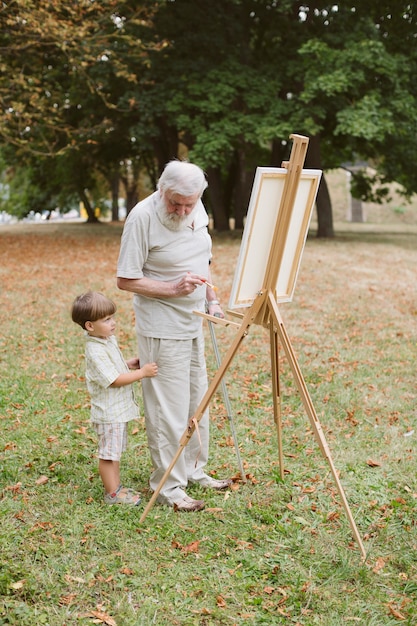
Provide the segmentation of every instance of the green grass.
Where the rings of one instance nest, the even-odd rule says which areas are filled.
[[[83,378],[83,339],[68,313],[72,298],[84,288],[98,288],[109,294],[119,305],[117,336],[127,357],[135,352],[130,296],[116,290],[114,276],[120,230],[112,226],[45,226],[0,233],[2,325],[0,349],[0,624],[66,626],[98,623],[121,626],[293,625],[314,626],[417,624],[417,508],[416,447],[417,429],[415,359],[417,343],[417,310],[415,302],[417,251],[416,236],[345,235],[332,241],[308,240],[293,304],[282,306],[283,317],[368,556],[365,563],[353,538],[328,465],[319,450],[283,353],[280,357],[285,478],[281,481],[272,403],[268,335],[260,326],[251,328],[226,376],[240,449],[248,479],[225,494],[204,492],[195,485],[188,492],[207,501],[205,512],[180,515],[155,504],[142,524],[138,521],[149,498],[148,483],[150,463],[142,417],[131,426],[129,449],[121,462],[123,481],[143,493],[144,506],[128,510],[104,505],[98,472],[94,434],[89,427],[89,402]],[[218,476],[237,475],[237,464],[221,393],[215,395],[211,406],[212,428],[210,470]],[[218,237],[214,241],[214,275],[226,302],[240,245],[237,238]],[[233,329],[217,331],[222,352],[232,341]],[[210,375],[214,374],[214,360],[207,335],[207,353]]]

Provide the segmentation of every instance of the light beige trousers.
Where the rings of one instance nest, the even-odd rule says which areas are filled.
[[[139,356],[141,365],[147,362],[156,362],[158,366],[158,373],[155,377],[142,379],[142,386],[146,429],[153,470],[150,479],[150,487],[154,492],[179,448],[180,440],[186,429],[189,420],[194,414],[207,389],[207,376],[204,352],[204,338],[202,333],[196,339],[187,340],[154,339],[138,335]],[[207,409],[200,421],[196,430],[182,453],[164,484],[158,497],[160,503],[171,505],[184,497],[188,482],[198,482],[207,476],[204,471],[208,457],[209,435],[209,415]]]

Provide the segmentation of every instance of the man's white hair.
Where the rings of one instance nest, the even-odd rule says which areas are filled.
[[[173,160],[166,165],[158,181],[158,189],[163,193],[169,190],[174,193],[184,196],[192,196],[198,193],[200,198],[208,185],[205,175],[202,169],[196,165],[185,161]]]

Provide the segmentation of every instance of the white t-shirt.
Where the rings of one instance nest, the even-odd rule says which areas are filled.
[[[155,280],[176,282],[188,272],[197,274],[207,277],[211,252],[211,239],[208,233],[208,217],[201,200],[197,204],[193,226],[179,231],[172,231],[162,224],[157,214],[155,205],[159,197],[159,190],[136,205],[129,214],[126,220],[123,232],[117,270],[117,277],[136,279],[145,277]],[[188,295],[175,298],[150,298],[135,294],[134,299],[137,332],[148,337],[171,339],[192,339],[201,333],[202,318],[192,313],[196,310],[204,311],[206,288],[204,284]]]

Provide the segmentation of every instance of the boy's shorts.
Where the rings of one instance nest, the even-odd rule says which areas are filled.
[[[106,424],[96,423],[92,423],[92,426],[96,432],[98,437],[98,458],[103,460],[120,461],[121,456],[127,447],[127,422],[120,423],[110,423]]]

